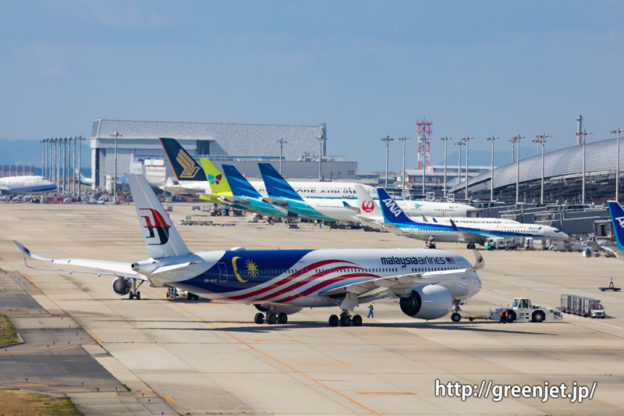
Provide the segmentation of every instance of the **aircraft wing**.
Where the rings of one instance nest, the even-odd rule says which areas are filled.
[[[119,262],[93,259],[73,258],[65,258],[55,259],[44,257],[32,252],[16,240],[13,241],[20,250],[24,256],[25,263],[28,268],[41,270],[56,271],[74,272],[96,274],[102,274],[126,277],[141,280],[148,280],[147,277],[137,273],[133,270],[130,263]],[[36,267],[29,265],[25,260],[29,258],[58,265],[60,267]],[[93,270],[85,270],[80,268],[95,269]]]
[[[483,257],[478,250],[472,250],[475,257],[475,264],[470,268],[435,271],[420,273],[411,273],[385,277],[336,287],[319,293],[321,295],[331,296],[349,293],[353,293],[359,297],[363,295],[368,294],[378,289],[387,289],[399,296],[405,293],[406,290],[411,290],[414,283],[423,278],[450,277],[455,275],[459,276],[464,273],[480,269],[485,265]]]
[[[450,221],[452,227],[455,232],[461,235],[465,242],[471,243],[475,243],[484,244],[487,239],[487,237],[483,235],[460,230],[452,219]]]

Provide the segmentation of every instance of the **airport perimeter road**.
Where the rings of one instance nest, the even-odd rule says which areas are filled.
[[[112,292],[110,277],[27,270],[11,240],[17,239],[39,254],[135,261],[148,257],[133,206],[52,206],[48,205],[0,205],[0,268],[24,272],[41,287],[42,297],[36,298],[48,311],[70,314],[97,342],[100,353],[111,357],[99,362],[118,380],[136,392],[155,391],[179,411],[200,414],[410,415],[415,414],[623,414],[624,406],[624,294],[597,291],[613,277],[617,286],[624,285],[624,263],[612,258],[582,258],[580,253],[522,252],[483,252],[487,266],[480,273],[484,289],[464,307],[464,312],[476,315],[512,301],[513,297],[528,296],[537,304],[556,306],[562,293],[589,295],[602,299],[610,318],[600,321],[564,315],[564,322],[509,324],[483,321],[452,323],[448,317],[426,323],[403,315],[395,303],[375,305],[375,319],[365,319],[363,327],[331,328],[326,324],[331,309],[307,309],[290,317],[289,325],[253,325],[253,306],[165,300],[165,289],[142,287],[142,301],[123,299]],[[247,224],[244,218],[205,218],[220,223],[236,223],[232,226],[177,227],[192,250],[235,248],[422,247],[424,243],[388,234],[332,230],[306,225],[291,231],[283,225]],[[501,397],[505,386],[534,386],[545,385],[594,387],[594,399],[573,404],[570,399]],[[190,205],[175,205],[171,216],[175,223],[191,213]],[[471,253],[458,244],[441,245],[472,259]],[[447,397],[470,388],[475,390],[470,398]],[[361,305],[359,311],[364,317],[367,305]],[[482,386],[490,391],[487,397],[480,390]]]

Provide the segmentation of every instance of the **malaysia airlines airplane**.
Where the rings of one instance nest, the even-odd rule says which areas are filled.
[[[340,317],[331,314],[329,321],[330,326],[362,325],[361,315],[351,315],[360,304],[385,299],[398,300],[401,310],[412,318],[435,319],[447,315],[453,308],[452,321],[460,321],[459,304],[479,292],[481,285],[477,270],[485,265],[478,251],[474,251],[476,260],[474,267],[467,259],[451,251],[422,249],[330,249],[308,250],[251,250],[239,249],[210,251],[193,253],[189,250],[143,176],[129,174],[128,181],[147,248],[149,259],[131,263],[103,260],[75,258],[47,258],[36,254],[15,240],[25,258],[26,266],[36,268],[28,263],[28,258],[52,264],[52,268],[38,269],[114,275],[113,290],[118,294],[140,299],[139,287],[146,281],[153,286],[177,287],[216,301],[252,304],[260,311],[253,317],[256,323],[286,323],[289,316],[305,307],[323,307],[336,308],[341,311]]]
[[[513,221],[489,219],[457,219],[450,218],[445,221],[419,221],[409,218],[383,188],[377,188],[381,209],[385,224],[389,225],[391,230],[403,235],[423,240],[433,237],[438,241],[447,242],[468,242],[468,248],[474,248],[475,243],[484,244],[488,237],[524,237],[541,238],[553,240],[569,239],[568,235],[553,227],[539,224],[524,224]]]
[[[57,189],[56,185],[41,176],[31,176],[27,175],[25,176],[13,176],[0,178],[0,193],[10,193],[14,194],[23,193],[33,193],[53,191]]]

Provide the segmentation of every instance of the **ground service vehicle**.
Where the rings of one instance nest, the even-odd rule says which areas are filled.
[[[600,300],[584,296],[568,294],[561,294],[561,303],[560,307],[563,312],[574,314],[585,317],[600,318],[606,318],[606,312]]]
[[[525,322],[528,321],[533,322],[552,321],[561,320],[562,316],[560,310],[532,304],[530,299],[526,298],[515,298],[511,307],[499,308],[490,312],[490,319],[495,320],[499,320],[502,314],[506,309],[509,313],[509,318],[508,322],[519,321]]]

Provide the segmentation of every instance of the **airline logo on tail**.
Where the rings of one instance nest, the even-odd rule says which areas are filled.
[[[366,200],[362,202],[361,207],[364,212],[369,213],[373,212],[374,210],[374,204],[373,200]]]
[[[400,207],[390,198],[386,199],[381,200],[384,204],[395,217],[398,217],[401,213],[402,212]]]
[[[624,217],[616,217],[618,218],[613,218],[620,224],[618,225],[622,228],[624,228]]]
[[[208,174],[207,177],[211,185],[218,185],[221,181],[223,177],[222,174],[219,174],[215,176],[211,174]]]
[[[176,158],[176,161],[182,166],[183,170],[180,175],[180,178],[192,178],[196,175],[200,168],[196,165],[193,159],[186,153],[180,149]]]
[[[150,208],[140,208],[141,211],[148,211],[151,215],[140,215],[145,220],[145,224],[147,224],[143,227],[148,229],[149,235],[144,238],[158,238],[159,242],[157,243],[147,243],[150,245],[162,245],[167,243],[169,239],[169,231],[170,225],[168,225],[162,216],[157,210]]]

